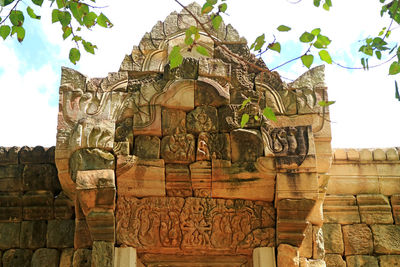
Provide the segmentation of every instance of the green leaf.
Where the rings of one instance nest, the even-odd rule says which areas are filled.
[[[379,51],[375,51],[375,53],[376,57],[380,60],[382,56],[381,52]]]
[[[57,5],[58,9],[64,8],[66,5],[66,4],[65,0],[56,0]]]
[[[312,30],[311,33],[312,34],[315,36],[318,36],[320,34],[321,30],[320,28],[316,28]]]
[[[253,44],[252,43],[251,50],[253,47],[255,52],[256,51],[260,50],[265,43],[265,35],[263,34],[259,36],[258,36]]]
[[[36,15],[33,10],[29,5],[27,8],[27,12],[30,17],[34,19],[40,19],[41,17]]]
[[[102,27],[106,27],[104,28],[111,27],[113,26],[109,19],[102,13],[100,13],[100,14],[97,18],[97,24],[101,26]]]
[[[319,100],[318,105],[322,107],[326,107],[331,105],[335,103],[337,101],[320,101]]]
[[[59,16],[57,15],[61,12],[57,9],[53,9],[52,14],[52,23],[54,23],[58,21],[59,21]]]
[[[13,0],[0,0],[0,6],[3,7],[8,5],[12,3],[13,2],[15,1]]]
[[[72,34],[72,30],[68,25],[67,27],[63,27],[63,33],[64,31],[63,36],[64,41],[67,37],[68,39],[68,36]]]
[[[4,40],[6,39],[9,34],[10,34],[11,30],[10,26],[6,25],[2,25],[1,27],[0,25],[0,35],[3,39]]]
[[[62,26],[68,26],[70,24],[71,20],[71,14],[67,11],[63,11],[65,12],[60,11],[59,13],[58,11],[58,18]]]
[[[251,97],[250,97],[246,99],[242,102],[240,109],[241,110],[243,110],[246,105],[250,102],[251,102]]]
[[[184,42],[185,44],[189,46],[193,44],[194,42],[193,38],[189,37],[185,37]]]
[[[219,15],[217,15],[213,17],[212,22],[213,28],[216,30],[218,30],[222,21],[222,17]]]
[[[203,46],[197,45],[196,47],[196,51],[200,54],[205,56],[209,56],[208,50],[204,47]]]
[[[24,16],[22,12],[18,10],[11,10],[9,18],[11,22],[14,26],[22,26],[24,22]]]
[[[181,48],[177,45],[175,46],[174,46],[169,56],[170,64],[170,68],[173,69],[181,65],[183,61],[183,58],[180,52]]]
[[[319,7],[320,5],[321,0],[314,0],[313,2],[315,7]]]
[[[277,121],[277,119],[274,112],[273,111],[270,107],[265,107],[263,111],[263,115],[268,119],[273,121]]]
[[[331,0],[325,0],[326,4],[330,7],[332,7],[332,4]]]
[[[389,69],[389,75],[394,75],[400,73],[400,65],[398,61],[394,61],[391,65]]]
[[[227,9],[227,4],[225,3],[223,3],[218,6],[219,10],[219,11],[224,13]]]
[[[12,26],[12,30],[11,35],[15,34],[16,32],[17,34],[17,40],[21,43],[23,40],[25,36],[25,29],[21,26]]]
[[[328,64],[332,64],[332,59],[328,51],[324,50],[323,50],[319,51],[319,53],[320,59],[328,63]]]
[[[78,3],[74,2],[70,2],[70,3],[69,7],[71,12],[73,16],[80,25],[82,25],[83,24],[82,19],[82,17],[79,11],[78,10]]]
[[[259,120],[259,116],[257,115],[255,115],[254,118],[257,122]]]
[[[274,42],[276,43],[271,44],[268,46],[270,50],[276,51],[276,52],[280,53],[281,51],[281,46],[279,42]]]
[[[88,28],[92,27],[95,23],[97,16],[94,12],[89,12],[88,14],[83,16],[83,21],[84,25]]]
[[[89,13],[89,8],[86,4],[80,3],[78,3],[77,7],[79,14],[81,18]]]
[[[212,11],[214,7],[212,7],[214,6],[208,3],[205,3],[202,8],[202,14],[207,14]]]
[[[301,42],[308,43],[313,41],[315,37],[314,35],[308,32],[304,32],[300,37],[301,38],[299,38]]]
[[[364,71],[366,68],[365,58],[361,58],[361,63],[363,67]]]
[[[398,86],[397,81],[395,81],[395,97],[399,102],[400,100],[400,96]]]
[[[307,66],[305,67],[310,68],[313,62],[314,58],[314,56],[312,55],[303,55],[301,58],[301,60],[304,66]]]
[[[281,25],[277,27],[277,30],[281,32],[286,32],[291,30],[291,28],[287,26],[283,25]]]
[[[32,1],[35,5],[42,6],[43,0],[32,0]]]
[[[207,4],[208,3],[212,5],[215,5],[218,1],[219,0],[207,0]]]
[[[70,61],[75,65],[77,61],[81,60],[80,59],[80,51],[76,48],[71,48],[70,50],[69,57]]]
[[[80,36],[76,36],[76,34],[72,39],[72,40],[77,42],[82,41],[82,38]]]
[[[94,49],[98,47],[94,45],[93,46],[91,42],[87,42],[83,40],[82,39],[82,43],[83,45],[85,50],[90,53],[93,54],[95,53]]]
[[[318,33],[317,40],[317,41],[321,43],[324,46],[322,47],[327,47],[331,42],[331,40],[326,36],[319,34]]]
[[[241,128],[242,128],[246,125],[249,120],[249,114],[245,113],[242,115],[241,122]]]
[[[323,5],[323,9],[327,11],[329,11],[330,8],[328,4],[325,2]]]

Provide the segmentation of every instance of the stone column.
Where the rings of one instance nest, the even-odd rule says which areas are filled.
[[[137,253],[135,248],[129,247],[116,247],[115,250],[114,267],[136,267],[141,265],[139,264],[138,266],[137,261]]]
[[[275,251],[275,247],[258,247],[253,250],[253,267],[276,267]]]

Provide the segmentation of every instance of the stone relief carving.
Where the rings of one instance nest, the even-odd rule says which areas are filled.
[[[161,157],[168,163],[190,163],[195,161],[195,137],[191,134],[173,134],[175,135],[167,136],[163,137],[161,144]]]
[[[117,242],[122,245],[126,245],[135,247],[142,251],[150,251],[154,249],[173,248],[184,251],[189,251],[196,253],[202,250],[212,250],[221,251],[241,249],[245,250],[260,246],[274,246],[275,235],[274,231],[275,219],[275,211],[271,203],[239,200],[231,200],[199,198],[183,198],[173,197],[159,198],[155,197],[139,199],[120,197],[117,204]]]

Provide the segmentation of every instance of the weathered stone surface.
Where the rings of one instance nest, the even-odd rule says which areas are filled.
[[[114,267],[134,267],[138,266],[140,267],[140,265],[136,265],[137,261],[137,253],[135,248],[129,247],[115,247],[115,256]]]
[[[185,197],[192,196],[192,188],[189,169],[187,165],[175,164],[166,164],[166,190],[167,196],[174,197]]]
[[[74,254],[73,259],[73,267],[91,267],[91,265],[92,251],[88,249],[77,249]]]
[[[343,233],[343,237],[345,248],[345,255],[366,254],[372,254],[374,248],[373,243],[372,234],[370,229],[367,225],[363,224],[356,224],[354,225],[346,225],[342,227]]]
[[[15,147],[0,147],[0,165],[5,165],[18,164],[18,153],[20,148],[13,146]]]
[[[135,138],[134,151],[134,155],[138,156],[139,158],[148,159],[159,159],[160,157],[160,140],[159,138],[155,136],[150,136],[140,135]]]
[[[218,132],[218,123],[217,108],[210,106],[199,106],[192,111],[187,114],[186,121],[186,127],[188,131],[195,134],[199,134],[201,132]]]
[[[72,267],[73,261],[74,249],[72,248],[65,248],[67,249],[63,249],[60,256],[60,262],[59,267]]]
[[[118,157],[117,169],[116,174],[118,178],[117,181],[118,194],[122,195],[139,197],[150,196],[165,196],[166,193],[165,188],[165,175],[164,160],[141,160],[135,156],[129,156],[127,157]]]
[[[30,164],[24,166],[23,172],[22,177],[23,175],[23,187],[24,191],[33,190],[48,190],[53,192],[53,193],[61,191],[61,187],[58,180],[57,176],[57,172],[55,166],[50,164]]]
[[[113,210],[104,210],[100,209],[98,210],[92,210],[86,217],[86,219],[90,233],[91,237],[92,237],[93,241],[102,241],[115,242],[115,218]]]
[[[396,194],[391,196],[391,204],[393,211],[393,215],[395,223],[395,224],[399,225],[400,223],[400,194]]]
[[[164,108],[162,110],[162,132],[163,136],[168,135],[172,135],[186,132],[186,114],[185,112],[181,110]]]
[[[23,248],[36,249],[47,246],[46,245],[46,239],[47,225],[45,221],[23,221],[21,224],[20,243],[20,247]]]
[[[352,195],[326,195],[323,208],[324,216],[324,223],[334,223],[347,224],[360,223],[360,218],[359,211],[358,207],[356,203],[356,198]]]
[[[77,171],[76,186],[77,190],[101,189],[108,188],[115,188],[115,177],[114,170],[104,169],[106,170],[93,170]]]
[[[80,149],[73,153],[70,159],[70,168],[72,172],[72,180],[76,182],[76,175],[77,171],[92,170],[96,170],[109,169],[114,170],[115,164],[114,155],[111,153],[98,148],[91,149]]]
[[[188,111],[194,109],[194,95],[195,81],[193,80],[186,79],[182,80],[179,80],[169,84],[167,86],[164,90],[165,93],[156,99],[155,104],[163,106],[163,107],[172,108]],[[161,125],[161,119],[160,121],[160,127]],[[160,112],[161,114],[161,109]]]
[[[31,250],[25,249],[10,249],[6,251],[5,251],[3,255],[3,267],[29,267],[31,266],[32,252]]]
[[[40,267],[44,266],[49,267],[59,267],[60,255],[59,251],[56,249],[41,248],[36,250],[33,254],[32,258],[31,267]]]
[[[291,198],[296,199],[302,198],[313,199],[318,199],[318,178],[317,173],[312,172],[298,173],[292,173],[288,172],[286,173],[278,173],[276,179],[276,197],[279,201],[279,199]]]
[[[339,224],[332,224],[324,223],[322,227],[323,231],[324,239],[324,245],[325,251],[327,254],[332,253],[343,255],[344,249],[343,237],[342,232],[341,225]]]
[[[191,134],[177,134],[170,136],[164,136],[161,142],[161,158],[165,160],[166,163],[190,163],[195,161],[195,137]]]
[[[263,156],[263,147],[259,145],[262,144],[262,137],[260,131],[256,130],[244,129],[239,129],[231,132],[230,136],[231,140],[232,162],[243,162],[256,161],[257,158]]]
[[[10,192],[17,191],[22,191],[23,187],[22,182],[22,174],[23,166],[21,165],[6,165],[4,166],[0,166],[0,191]]]
[[[73,201],[68,198],[63,191],[54,199],[54,215],[55,219],[61,220],[65,220],[73,218],[74,214],[74,206]]]
[[[4,192],[0,192],[0,221],[4,222],[21,221],[22,219],[22,193],[20,192],[14,192],[8,193]]]
[[[379,261],[380,267],[396,267],[400,266],[400,255],[382,255],[384,256],[379,256]]]
[[[193,253],[200,253],[205,250],[211,253],[221,251],[233,249],[239,249],[245,253],[252,253],[252,248],[260,246],[274,246],[275,235],[274,226],[275,211],[270,203],[238,200],[232,200],[197,198],[179,198],[175,197],[159,198],[146,198],[140,199],[119,197],[117,205],[117,244],[132,246],[139,250],[154,251],[189,251]],[[146,227],[148,219],[153,221],[152,226],[144,231],[140,230]]]
[[[207,105],[212,106],[218,107],[224,105],[228,105],[230,100],[229,89],[229,85],[224,87],[219,83],[214,80],[199,77],[199,78],[196,84],[195,91],[195,95],[194,102],[195,106]]]
[[[276,266],[275,248],[271,247],[258,247],[253,250],[253,265],[254,267],[271,266]]]
[[[48,159],[46,154],[46,150],[41,146],[31,147],[23,146],[19,151],[19,158],[20,164],[34,164],[47,163]]]
[[[230,138],[229,134],[225,134],[211,133],[201,132],[198,137],[196,156],[196,161],[202,161],[206,160],[210,161],[212,159],[216,159],[231,160],[231,151]]]
[[[211,175],[212,171],[211,166],[211,162],[207,161],[198,161],[189,165],[190,171],[190,175],[192,186],[193,191],[193,195],[196,197],[211,197],[211,181],[212,183]]]
[[[131,143],[127,142],[114,142],[114,144],[113,151],[116,156],[120,155],[124,155],[124,156],[132,154],[131,153]]]
[[[281,244],[278,246],[277,265],[279,267],[299,267],[300,265],[299,253],[298,248],[285,244]]]
[[[74,246],[74,241],[75,221],[73,220],[48,220],[46,239],[47,239],[47,248],[68,248]]]
[[[371,227],[373,235],[374,247],[374,252],[380,254],[400,254],[400,243],[398,242],[400,239],[400,226],[396,225],[372,225]]]
[[[92,266],[110,267],[114,267],[113,262],[114,264],[114,242],[96,241],[93,242],[92,255]]]
[[[304,232],[304,238],[299,249],[299,256],[301,257],[308,258],[312,258],[313,254],[313,226],[310,224],[308,224]]]
[[[53,200],[54,198],[52,193],[48,191],[29,191],[24,194],[23,199],[23,216],[24,220],[50,220],[54,218],[53,209]]]
[[[313,259],[323,259],[325,255],[324,245],[324,241],[322,228],[321,228],[317,226],[313,226]]]
[[[225,63],[221,60],[219,59],[205,58],[201,58],[199,61],[199,74],[200,76],[213,77],[220,77],[224,78],[226,77],[230,77],[231,66],[230,65]]]
[[[0,223],[0,250],[4,250],[12,248],[19,248],[20,246],[20,230],[21,224],[19,223]]]
[[[360,195],[357,195],[357,202],[359,207],[361,222],[368,224],[393,224],[393,220],[391,207],[389,203],[388,197],[381,194],[364,194]]]
[[[273,201],[274,197],[275,174],[274,167],[274,162],[273,158],[268,158],[262,157],[257,159],[257,162],[238,162],[233,164],[229,161],[221,160],[212,160],[212,196],[219,198],[232,198],[256,200],[269,201]]]
[[[241,127],[241,119],[244,113],[249,115],[249,121],[246,123],[245,128],[255,128],[261,126],[261,120],[255,120],[254,117],[258,115],[261,119],[261,111],[257,104],[250,103],[244,107],[246,108],[240,109],[242,105],[229,105],[223,106],[218,109],[218,115],[219,127],[220,131],[225,132],[229,132],[233,130]]]
[[[79,249],[84,248],[88,248],[92,247],[93,241],[92,237],[90,233],[89,228],[85,219],[75,219],[75,223],[74,244],[74,248]]]
[[[360,255],[356,255],[354,256],[347,256],[346,259],[347,267],[379,267],[378,263],[377,258],[373,256]]]
[[[346,263],[343,259],[341,255],[337,254],[326,254],[324,259],[327,267],[346,267]]]

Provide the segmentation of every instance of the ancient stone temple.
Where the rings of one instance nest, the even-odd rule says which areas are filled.
[[[173,12],[162,22],[158,22],[123,61],[118,72],[111,72],[106,78],[89,78],[74,70],[63,68],[61,77],[57,140],[56,148],[0,148],[0,266],[93,266],[97,267],[170,266],[276,266],[280,267],[333,266],[400,266],[400,165],[398,149],[332,150],[329,110],[318,105],[318,101],[328,100],[323,66],[312,69],[290,84],[284,83],[277,72],[260,72],[265,63],[250,53],[247,43],[231,25],[224,25],[216,32],[198,4],[192,4],[179,13]],[[206,27],[200,34],[199,43],[208,50],[208,57],[184,47],[185,29],[198,23],[193,16]],[[183,48],[183,62],[178,68],[170,69],[168,55],[176,44]],[[262,115],[266,106],[275,112],[277,120],[272,122]],[[249,114],[249,121],[242,128],[241,121],[243,114]]]

